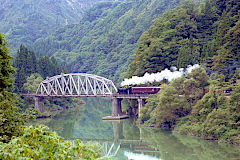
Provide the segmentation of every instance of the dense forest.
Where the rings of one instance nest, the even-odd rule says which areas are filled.
[[[208,0],[200,4],[192,1],[186,1],[180,6],[172,10],[167,12],[156,20],[154,24],[141,37],[139,41],[135,59],[130,66],[127,73],[128,78],[134,75],[142,76],[145,72],[154,73],[160,71],[165,68],[170,68],[171,66],[186,67],[190,64],[202,64],[202,68],[198,68],[192,71],[188,76],[179,78],[168,84],[162,85],[162,91],[148,100],[145,108],[142,109],[143,116],[139,119],[140,122],[152,126],[170,129],[183,134],[200,136],[209,139],[218,140],[231,143],[240,144],[239,138],[240,134],[240,103],[239,87],[240,80],[239,45],[239,15],[240,3],[235,0],[222,1],[212,0]]]
[[[40,55],[39,59],[36,58],[36,54],[28,49],[23,45],[21,45],[18,51],[14,62],[13,65],[17,70],[15,77],[15,82],[14,84],[16,93],[17,92],[24,92],[23,86],[27,81],[27,77],[31,76],[31,74],[38,73],[39,73],[42,78],[40,79],[46,79],[44,78],[49,77],[63,73],[68,71],[59,65],[54,57],[49,58],[48,56],[42,56]]]
[[[5,34],[10,46],[12,51],[16,52],[20,45],[21,44],[25,44],[28,48],[32,47],[33,42],[38,38],[42,38],[46,36],[60,27],[67,25],[67,24],[78,23],[82,17],[85,11],[91,7],[94,4],[101,0],[37,0],[39,1],[31,0],[14,0],[16,1],[9,0],[5,0],[0,2],[0,32]]]
[[[134,52],[137,47],[137,42],[142,33],[148,29],[153,24],[154,20],[166,11],[174,7],[179,4],[180,0],[174,0],[170,1],[166,0],[152,0],[144,1],[140,1],[108,2],[99,3],[85,13],[79,24],[72,24],[59,29],[51,35],[45,38],[38,39],[34,44],[34,49],[37,53],[41,53],[44,55],[55,56],[60,63],[68,63],[70,72],[85,72],[92,73],[112,79],[116,82],[120,82],[124,77],[124,72],[126,72],[128,66],[134,58]]]
[[[160,71],[166,68],[170,68],[171,66],[175,66],[179,68],[186,67],[193,64],[202,64],[207,63],[206,66],[216,72],[225,74],[227,76],[232,76],[237,68],[239,68],[239,57],[240,59],[239,50],[239,6],[239,2],[235,0],[228,1],[207,0],[206,2],[201,4],[191,1],[187,1],[182,5],[164,14],[163,16],[159,17],[151,28],[142,35],[139,41],[135,59],[130,66],[127,74],[128,78],[134,75],[141,76],[146,72],[152,73]]]

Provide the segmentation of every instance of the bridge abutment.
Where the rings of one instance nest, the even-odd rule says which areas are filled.
[[[34,97],[35,103],[35,109],[37,109],[42,113],[45,111],[44,106],[44,97]]]

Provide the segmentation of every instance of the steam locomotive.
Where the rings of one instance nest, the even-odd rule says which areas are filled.
[[[121,94],[155,94],[159,92],[161,88],[162,87],[122,87],[118,88],[118,93]]]

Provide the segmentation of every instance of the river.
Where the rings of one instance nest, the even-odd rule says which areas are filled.
[[[91,141],[97,141],[103,146],[104,150],[103,156],[107,156],[117,160],[126,160],[130,159],[135,160],[240,160],[240,147],[236,146],[206,141],[195,137],[183,136],[170,133],[172,132],[163,131],[159,129],[137,127],[133,119],[118,121],[102,121],[101,118],[105,116],[111,115],[111,100],[103,98],[86,98],[83,106],[78,107],[57,113],[54,117],[46,119],[36,120],[36,124],[45,124],[52,130],[57,132],[58,134],[66,139],[80,139],[84,142]]]

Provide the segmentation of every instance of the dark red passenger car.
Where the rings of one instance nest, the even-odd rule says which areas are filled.
[[[118,93],[121,94],[155,94],[159,92],[161,88],[162,87],[122,87],[118,89]]]
[[[144,94],[146,93],[151,94],[155,94],[159,92],[160,91],[160,87],[132,87],[132,94]]]

